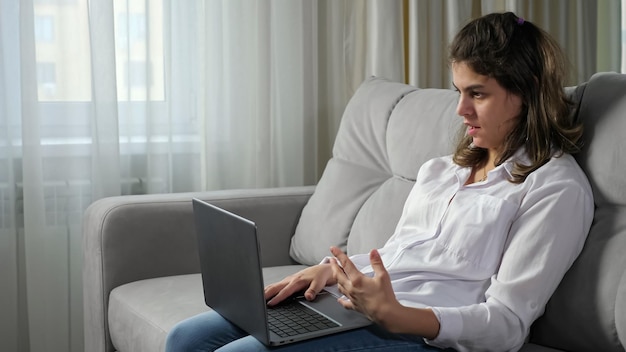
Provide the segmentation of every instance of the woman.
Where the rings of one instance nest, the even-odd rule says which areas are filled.
[[[377,324],[366,328],[276,348],[282,350],[356,351],[377,349],[387,351],[428,351],[449,348],[461,351],[495,350],[516,351],[523,345],[533,321],[543,313],[544,307],[560,281],[581,250],[593,217],[593,198],[587,179],[570,154],[576,151],[582,129],[569,119],[570,106],[563,93],[565,61],[558,45],[541,29],[511,13],[486,15],[467,24],[456,36],[451,45],[450,58],[454,84],[460,95],[457,110],[466,127],[454,155],[430,160],[421,167],[395,231],[383,248],[349,258],[338,248],[331,248],[332,257],[266,288],[265,293],[270,307],[302,289],[310,301],[326,286],[336,284],[345,297],[339,300],[346,308],[360,311]],[[212,311],[183,321],[171,331],[167,343],[167,351],[248,351],[268,349]]]

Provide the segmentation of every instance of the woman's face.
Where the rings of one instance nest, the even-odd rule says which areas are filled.
[[[506,137],[516,124],[522,109],[522,101],[521,97],[510,93],[497,83],[495,79],[478,74],[463,62],[454,62],[452,66],[453,83],[460,94],[457,110],[458,115],[462,116],[467,129],[467,134],[472,137],[475,146],[487,149],[492,158],[500,152]]]

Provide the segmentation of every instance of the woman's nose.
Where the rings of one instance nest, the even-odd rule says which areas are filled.
[[[457,103],[456,113],[461,117],[469,115],[471,112],[471,103],[468,98],[464,97],[462,94],[459,96],[458,105]]]

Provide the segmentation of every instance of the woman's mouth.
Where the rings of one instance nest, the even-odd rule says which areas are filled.
[[[467,134],[471,136],[474,136],[477,132],[480,127],[469,125],[468,124]]]

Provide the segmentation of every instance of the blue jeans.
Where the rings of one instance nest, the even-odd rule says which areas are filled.
[[[320,351],[335,352],[358,351],[440,351],[440,349],[425,344],[422,338],[418,336],[390,333],[375,325],[368,327],[277,347],[268,347],[229,322],[214,311],[210,311],[192,317],[177,324],[170,332],[167,338],[165,352],[217,351],[225,352],[234,351]]]

